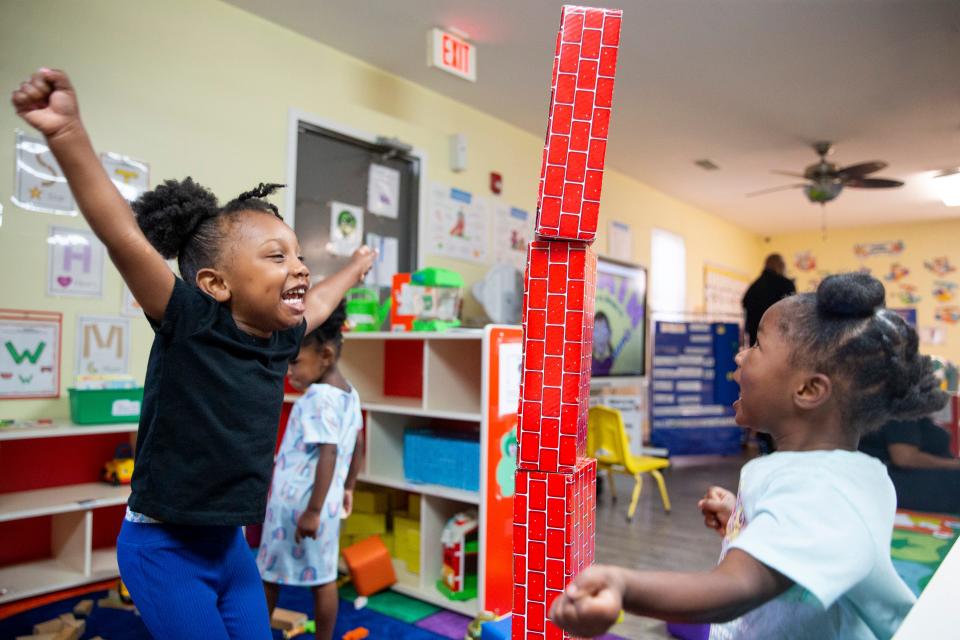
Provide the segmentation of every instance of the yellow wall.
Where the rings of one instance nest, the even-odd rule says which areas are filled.
[[[789,275],[796,278],[799,291],[810,291],[817,281],[828,273],[869,269],[873,275],[883,280],[887,288],[887,306],[893,308],[915,307],[922,337],[924,327],[940,327],[944,329],[945,344],[922,344],[923,352],[960,362],[960,324],[952,324],[935,319],[938,311],[949,311],[950,306],[960,314],[960,290],[953,290],[953,300],[937,301],[934,292],[936,280],[960,285],[960,272],[956,271],[942,276],[925,267],[925,263],[945,256],[952,267],[960,264],[960,251],[957,247],[957,240],[960,236],[960,221],[942,221],[829,230],[825,241],[820,233],[791,234],[773,237],[765,249],[782,252],[788,265]],[[891,243],[902,240],[904,248],[900,254],[882,253],[860,258],[854,253],[855,245],[866,243]],[[808,252],[816,259],[816,268],[805,272],[797,267],[797,255],[801,252]],[[895,262],[910,272],[897,280],[891,280],[891,267]],[[903,298],[904,294],[911,293],[920,298],[919,302],[911,303]]]
[[[395,136],[427,152],[427,178],[487,196],[488,171],[499,170],[504,178],[503,202],[533,211],[543,139],[227,5],[209,0],[179,0],[130,2],[33,0],[4,3],[0,31],[0,86],[10,91],[30,70],[43,65],[68,69],[78,89],[82,113],[98,150],[124,154],[150,163],[153,185],[163,178],[189,175],[228,198],[261,181],[285,181],[288,108],[296,108],[368,133]],[[47,227],[52,224],[83,227],[83,220],[23,212],[11,204],[13,130],[21,125],[9,107],[0,108],[0,131],[6,132],[8,153],[0,153],[0,193],[5,209],[0,235],[0,307],[64,311],[62,386],[73,382],[74,325],[77,314],[117,315],[121,301],[121,282],[115,270],[108,265],[103,299],[61,299],[45,297]],[[705,261],[753,274],[761,252],[757,236],[609,170],[605,183],[598,253],[606,247],[606,219],[614,218],[633,225],[635,261],[649,264],[649,230],[654,224],[686,236],[689,309],[702,307],[702,270]],[[53,401],[6,401],[0,405],[0,419],[67,415],[65,400]],[[457,175],[448,170],[448,135],[462,131],[469,140],[469,171]],[[142,377],[152,334],[144,321],[134,320],[131,372]],[[456,268],[472,283],[488,268],[429,256],[428,264]],[[626,124],[630,112],[621,104],[610,135]],[[544,113],[550,61],[544,61]],[[478,306],[469,299],[464,315],[476,315]]]

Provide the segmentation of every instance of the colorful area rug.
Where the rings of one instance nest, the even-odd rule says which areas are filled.
[[[919,596],[960,535],[960,518],[950,515],[916,512],[899,510],[896,517],[891,546],[891,555],[895,569],[915,594]]]

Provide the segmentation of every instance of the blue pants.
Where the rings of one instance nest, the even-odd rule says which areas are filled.
[[[272,637],[263,587],[255,562],[239,527],[216,527],[134,523],[124,520],[118,540],[117,553],[121,576],[149,631],[156,639],[199,640],[217,639],[230,640],[264,640]]]

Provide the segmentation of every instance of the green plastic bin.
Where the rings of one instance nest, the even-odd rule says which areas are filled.
[[[143,388],[82,390],[69,387],[71,421],[76,424],[83,425],[121,423],[135,423],[139,421],[140,413],[143,397]]]

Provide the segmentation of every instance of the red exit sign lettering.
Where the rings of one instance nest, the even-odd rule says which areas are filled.
[[[428,39],[428,65],[433,66],[470,81],[476,82],[476,47],[460,36],[435,28],[430,31]]]

